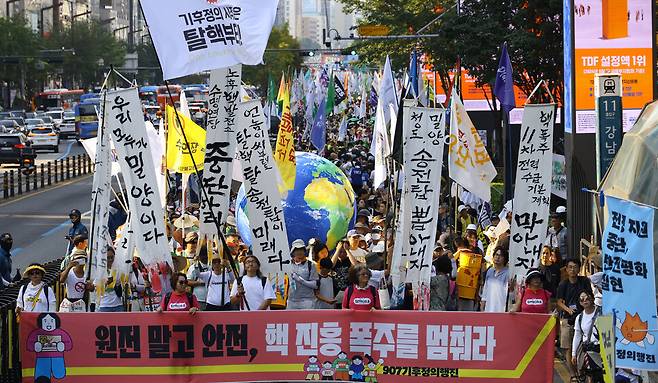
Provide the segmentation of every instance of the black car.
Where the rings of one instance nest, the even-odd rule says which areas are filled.
[[[17,164],[22,168],[33,168],[36,155],[35,151],[29,144],[26,137],[20,133],[4,133],[0,135],[0,164]]]

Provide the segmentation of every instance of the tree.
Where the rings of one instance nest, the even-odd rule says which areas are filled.
[[[158,58],[154,47],[150,39],[136,46],[136,51],[138,55],[138,66],[142,68],[154,68],[152,69],[144,69],[138,71],[137,78],[138,83],[143,84],[149,84],[154,85],[163,83],[163,77]]]
[[[0,41],[0,52],[2,52],[2,58],[0,66],[0,80],[7,83],[7,88],[18,90],[16,106],[20,107],[25,106],[39,87],[40,83],[45,79],[47,66],[39,59],[42,46],[39,38],[26,23],[24,18],[20,16],[8,19],[0,18],[0,36],[4,36]],[[8,105],[8,101],[3,98],[4,105]]]
[[[45,43],[52,49],[70,48],[74,49],[75,54],[65,56],[62,68],[62,80],[71,87],[90,87],[101,83],[103,69],[113,65],[117,67],[123,66],[126,49],[125,44],[116,38],[106,27],[97,21],[76,21],[52,35]]]
[[[265,66],[243,66],[243,81],[248,84],[258,87],[264,96],[267,89],[268,79],[268,74],[278,79],[282,73],[289,73],[300,68],[302,61],[299,52],[294,50],[300,49],[300,43],[289,34],[287,25],[280,27],[274,27],[270,35],[267,45],[267,49],[277,49],[272,51],[266,51],[263,59]]]

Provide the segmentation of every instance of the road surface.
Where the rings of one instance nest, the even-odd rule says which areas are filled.
[[[89,225],[89,214],[84,214],[90,210],[91,198],[92,175],[87,175],[69,181],[63,182],[49,188],[43,189],[0,203],[0,222],[2,222],[2,232],[7,231],[12,234],[14,241],[12,253],[13,275],[16,268],[23,269],[32,262],[47,262],[61,257],[65,254],[67,242],[64,238],[71,224],[68,215],[71,209],[76,208],[83,212],[83,224]]]
[[[59,146],[59,153],[53,153],[52,151],[39,149],[37,152],[36,165],[38,166],[42,163],[46,163],[50,161],[86,153],[83,147],[73,139],[61,139]],[[0,172],[5,170],[18,169],[18,165],[2,164],[4,165],[0,165]]]

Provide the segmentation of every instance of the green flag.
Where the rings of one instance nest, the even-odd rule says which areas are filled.
[[[268,92],[267,101],[271,104],[276,103],[277,99],[277,92],[275,88],[275,84],[273,78],[270,73],[269,75],[268,73]]]
[[[334,79],[333,72],[332,72],[329,77],[330,77],[330,81],[328,86],[328,90],[326,101],[325,112],[327,116],[331,114],[333,111],[335,104],[335,84]]]

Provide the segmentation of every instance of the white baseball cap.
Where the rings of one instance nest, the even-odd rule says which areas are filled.
[[[300,248],[305,249],[306,247],[305,242],[301,239],[297,239],[292,242],[290,251],[291,255],[294,251],[295,250]]]
[[[566,207],[562,206],[558,206],[556,209],[556,213],[560,214],[561,213],[566,213]]]
[[[458,212],[460,212],[464,210],[465,208],[466,210],[466,206],[464,205],[459,205],[458,208]]]
[[[468,224],[466,230],[478,231],[477,230],[477,226],[474,224]]]

